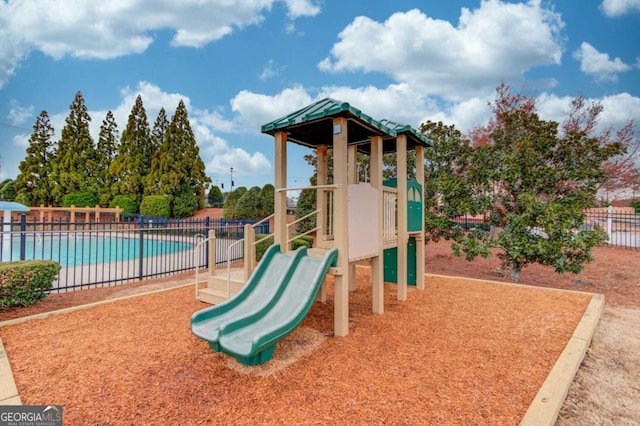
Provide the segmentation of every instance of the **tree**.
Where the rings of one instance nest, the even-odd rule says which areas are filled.
[[[425,216],[425,228],[427,237],[437,242],[442,236],[446,239],[453,239],[461,236],[463,230],[459,227],[451,225],[453,220],[466,214],[484,214],[481,193],[468,174],[472,158],[472,148],[469,140],[464,138],[461,132],[452,125],[448,126],[440,122],[436,123],[428,121],[420,126],[420,131],[426,136],[433,141],[433,146],[425,150],[424,212]]]
[[[4,184],[0,190],[0,198],[1,200],[10,201],[14,201],[16,197],[17,194],[15,188],[15,181],[11,180],[10,181]]]
[[[150,173],[150,178],[156,185],[156,192],[174,197],[188,185],[198,200],[198,208],[203,208],[204,196],[207,184],[211,182],[205,171],[205,166],[199,154],[199,150],[189,122],[186,107],[181,99],[165,134],[163,142],[158,152],[158,161]]]
[[[235,211],[235,207],[238,200],[243,196],[246,191],[247,193],[247,187],[242,186],[227,194],[224,204],[224,211],[223,215],[225,219],[234,219],[238,218]]]
[[[263,218],[268,216],[274,213],[274,209],[275,187],[271,184],[265,184],[261,190],[260,197],[260,208],[259,217]]]
[[[182,188],[173,198],[171,207],[172,217],[183,218],[193,216],[198,209],[199,201],[196,195],[188,184],[183,184]]]
[[[96,164],[97,163],[96,175],[99,191],[100,205],[108,205],[112,197],[111,192],[111,187],[116,180],[109,172],[110,164],[115,160],[118,150],[118,140],[119,134],[113,113],[109,110],[101,126],[97,146]]]
[[[54,155],[54,141],[53,143],[54,129],[52,126],[47,112],[43,110],[37,118],[33,128],[33,132],[29,139],[29,145],[26,151],[26,156],[19,166],[20,173],[16,180],[16,192],[23,194],[29,199],[29,204],[33,206],[42,204],[49,205],[53,203],[51,182],[52,166],[51,162]]]
[[[239,219],[254,219],[260,217],[261,209],[260,210],[261,192],[261,188],[257,186],[254,186],[244,193],[236,202],[234,208],[234,218]]]
[[[624,149],[618,154],[607,160],[604,165],[608,179],[601,183],[598,189],[605,194],[603,198],[607,201],[633,189],[635,184],[636,163],[640,160],[640,139],[635,130],[635,125],[632,119],[619,129],[614,129],[611,125],[598,132],[598,124],[601,113],[605,110],[601,102],[594,102],[588,103],[582,94],[571,101],[570,109],[566,114],[562,127],[564,133],[577,132],[582,132],[592,137],[597,138],[601,146],[605,147],[614,143],[620,143]]]
[[[110,165],[109,172],[115,181],[112,186],[112,195],[126,195],[130,197],[138,204],[142,201],[144,190],[144,184],[150,168],[150,158],[146,157],[150,151],[150,134],[146,113],[141,96],[139,94],[128,118],[127,126],[123,132],[116,157]]]
[[[210,206],[219,208],[223,206],[224,202],[224,198],[223,194],[221,190],[217,185],[212,185],[209,191],[208,198],[208,202]]]
[[[170,123],[167,117],[164,107],[162,107],[159,112],[154,124],[151,134],[150,153],[151,157],[150,170],[146,180],[145,193],[149,195],[157,194],[159,185],[157,180],[162,161],[161,154],[161,148],[163,144],[165,136],[168,130]]]
[[[513,98],[508,90],[501,92],[499,87],[491,129],[485,142],[476,146],[466,176],[473,183],[475,192],[457,201],[463,211],[470,208],[463,203],[483,208],[490,213],[490,224],[495,228],[495,235],[481,230],[455,237],[454,252],[464,251],[469,260],[479,255],[488,256],[490,248],[497,247],[505,270],[510,267],[512,280],[518,281],[521,271],[527,264],[536,263],[554,267],[557,272],[581,272],[584,263],[591,261],[591,248],[607,239],[605,234],[601,229],[583,230],[585,217],[583,209],[595,206],[597,187],[608,178],[604,165],[609,159],[623,152],[624,148],[618,141],[602,145],[598,139],[590,136],[584,131],[571,130],[564,133],[560,132],[558,123],[541,120],[526,101],[515,106],[508,101]]]
[[[90,134],[89,124],[91,120],[81,92],[78,91],[70,108],[70,112],[65,121],[65,125],[62,130],[52,167],[54,184],[52,191],[55,202],[59,203],[64,195],[74,192],[82,192],[86,191],[97,192],[96,171],[96,154],[94,142]]]

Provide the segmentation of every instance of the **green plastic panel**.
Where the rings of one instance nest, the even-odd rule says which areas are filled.
[[[398,283],[398,251],[396,247],[383,250],[383,259],[384,281],[391,283]],[[407,265],[407,283],[410,285],[416,285],[416,242],[415,238],[411,237],[408,242],[407,250],[408,254]]]

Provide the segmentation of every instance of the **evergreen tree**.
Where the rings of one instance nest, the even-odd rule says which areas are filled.
[[[78,91],[70,108],[70,112],[67,118],[59,140],[53,165],[53,177],[55,184],[52,191],[56,204],[60,203],[64,195],[74,192],[97,192],[97,184],[95,175],[96,167],[96,157],[95,146],[89,130],[90,117],[81,92]]]
[[[184,185],[188,185],[197,197],[198,201],[198,207],[202,209],[204,202],[204,196],[207,184],[211,182],[210,178],[206,176],[204,163],[199,154],[199,149],[196,143],[195,138],[188,120],[187,110],[181,99],[165,135],[164,140],[158,152],[157,168],[152,171],[150,177],[157,185],[157,193],[174,197],[183,190]]]
[[[26,156],[19,166],[20,173],[16,180],[16,192],[23,194],[28,198],[30,206],[36,206],[42,204],[49,205],[53,203],[51,180],[51,161],[54,154],[54,142],[52,139],[54,135],[54,129],[50,123],[49,115],[46,111],[42,111],[37,118],[33,128],[33,132],[29,139],[29,145],[26,151]]]
[[[234,213],[236,219],[254,219],[260,217],[261,212],[260,210],[261,188],[257,186],[254,186],[247,191],[239,198],[235,204]]]
[[[160,110],[156,119],[151,133],[150,154],[151,161],[149,174],[147,176],[145,184],[145,195],[155,195],[159,194],[159,180],[161,164],[161,149],[164,139],[169,127],[170,123],[167,118],[166,112],[163,106]]]
[[[235,207],[238,200],[247,192],[247,187],[242,186],[227,194],[224,204],[224,219],[235,219],[239,217],[236,214]]]
[[[148,156],[150,149],[150,132],[146,113],[141,96],[139,94],[129,116],[127,125],[122,134],[117,156],[111,164],[109,171],[111,176],[116,180],[111,187],[111,195],[126,195],[139,204],[143,197],[145,180],[150,168],[150,160]]]
[[[271,184],[265,184],[261,190],[260,197],[260,208],[259,217],[266,217],[274,213],[274,205],[275,187]]]
[[[115,179],[109,174],[109,168],[116,156],[117,152],[118,138],[119,134],[113,113],[109,110],[101,126],[97,147],[97,171],[96,175],[99,191],[100,205],[108,206],[111,199],[111,187]]]
[[[210,189],[208,196],[208,202],[210,206],[215,207],[222,207],[224,202],[224,198],[223,194],[221,190],[217,185],[213,185]]]

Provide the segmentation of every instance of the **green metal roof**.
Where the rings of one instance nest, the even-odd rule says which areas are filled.
[[[430,140],[408,125],[403,125],[387,120],[378,121],[346,102],[339,101],[329,98],[325,98],[299,110],[261,126],[261,132],[272,135],[279,131],[286,131],[288,140],[306,146],[314,148],[322,145],[333,146],[333,117],[344,117],[348,119],[347,137],[349,145],[356,144],[361,152],[370,153],[370,137],[380,135],[383,139],[383,152],[395,152],[395,139],[398,134],[407,133],[408,148],[412,149],[419,145],[428,147],[433,145]]]

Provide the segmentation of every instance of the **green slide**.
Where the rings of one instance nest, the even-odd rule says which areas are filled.
[[[268,248],[260,262],[247,282],[239,292],[232,298],[222,303],[199,311],[193,314],[190,321],[193,334],[202,339],[208,341],[211,348],[217,351],[219,332],[221,326],[228,322],[261,309],[274,298],[278,290],[284,282],[287,282],[295,264],[305,255],[305,251],[298,251],[286,254],[280,253],[280,245],[274,244]]]
[[[243,315],[235,320],[227,322],[220,327],[219,336],[219,351],[229,354],[242,363],[248,365],[254,365],[263,363],[271,359],[277,342],[292,332],[303,320],[311,308],[330,266],[336,265],[338,253],[337,249],[331,249],[320,259],[306,256],[306,248],[300,248],[305,253],[299,260],[291,265],[292,273],[286,276],[272,300],[260,309]]]

